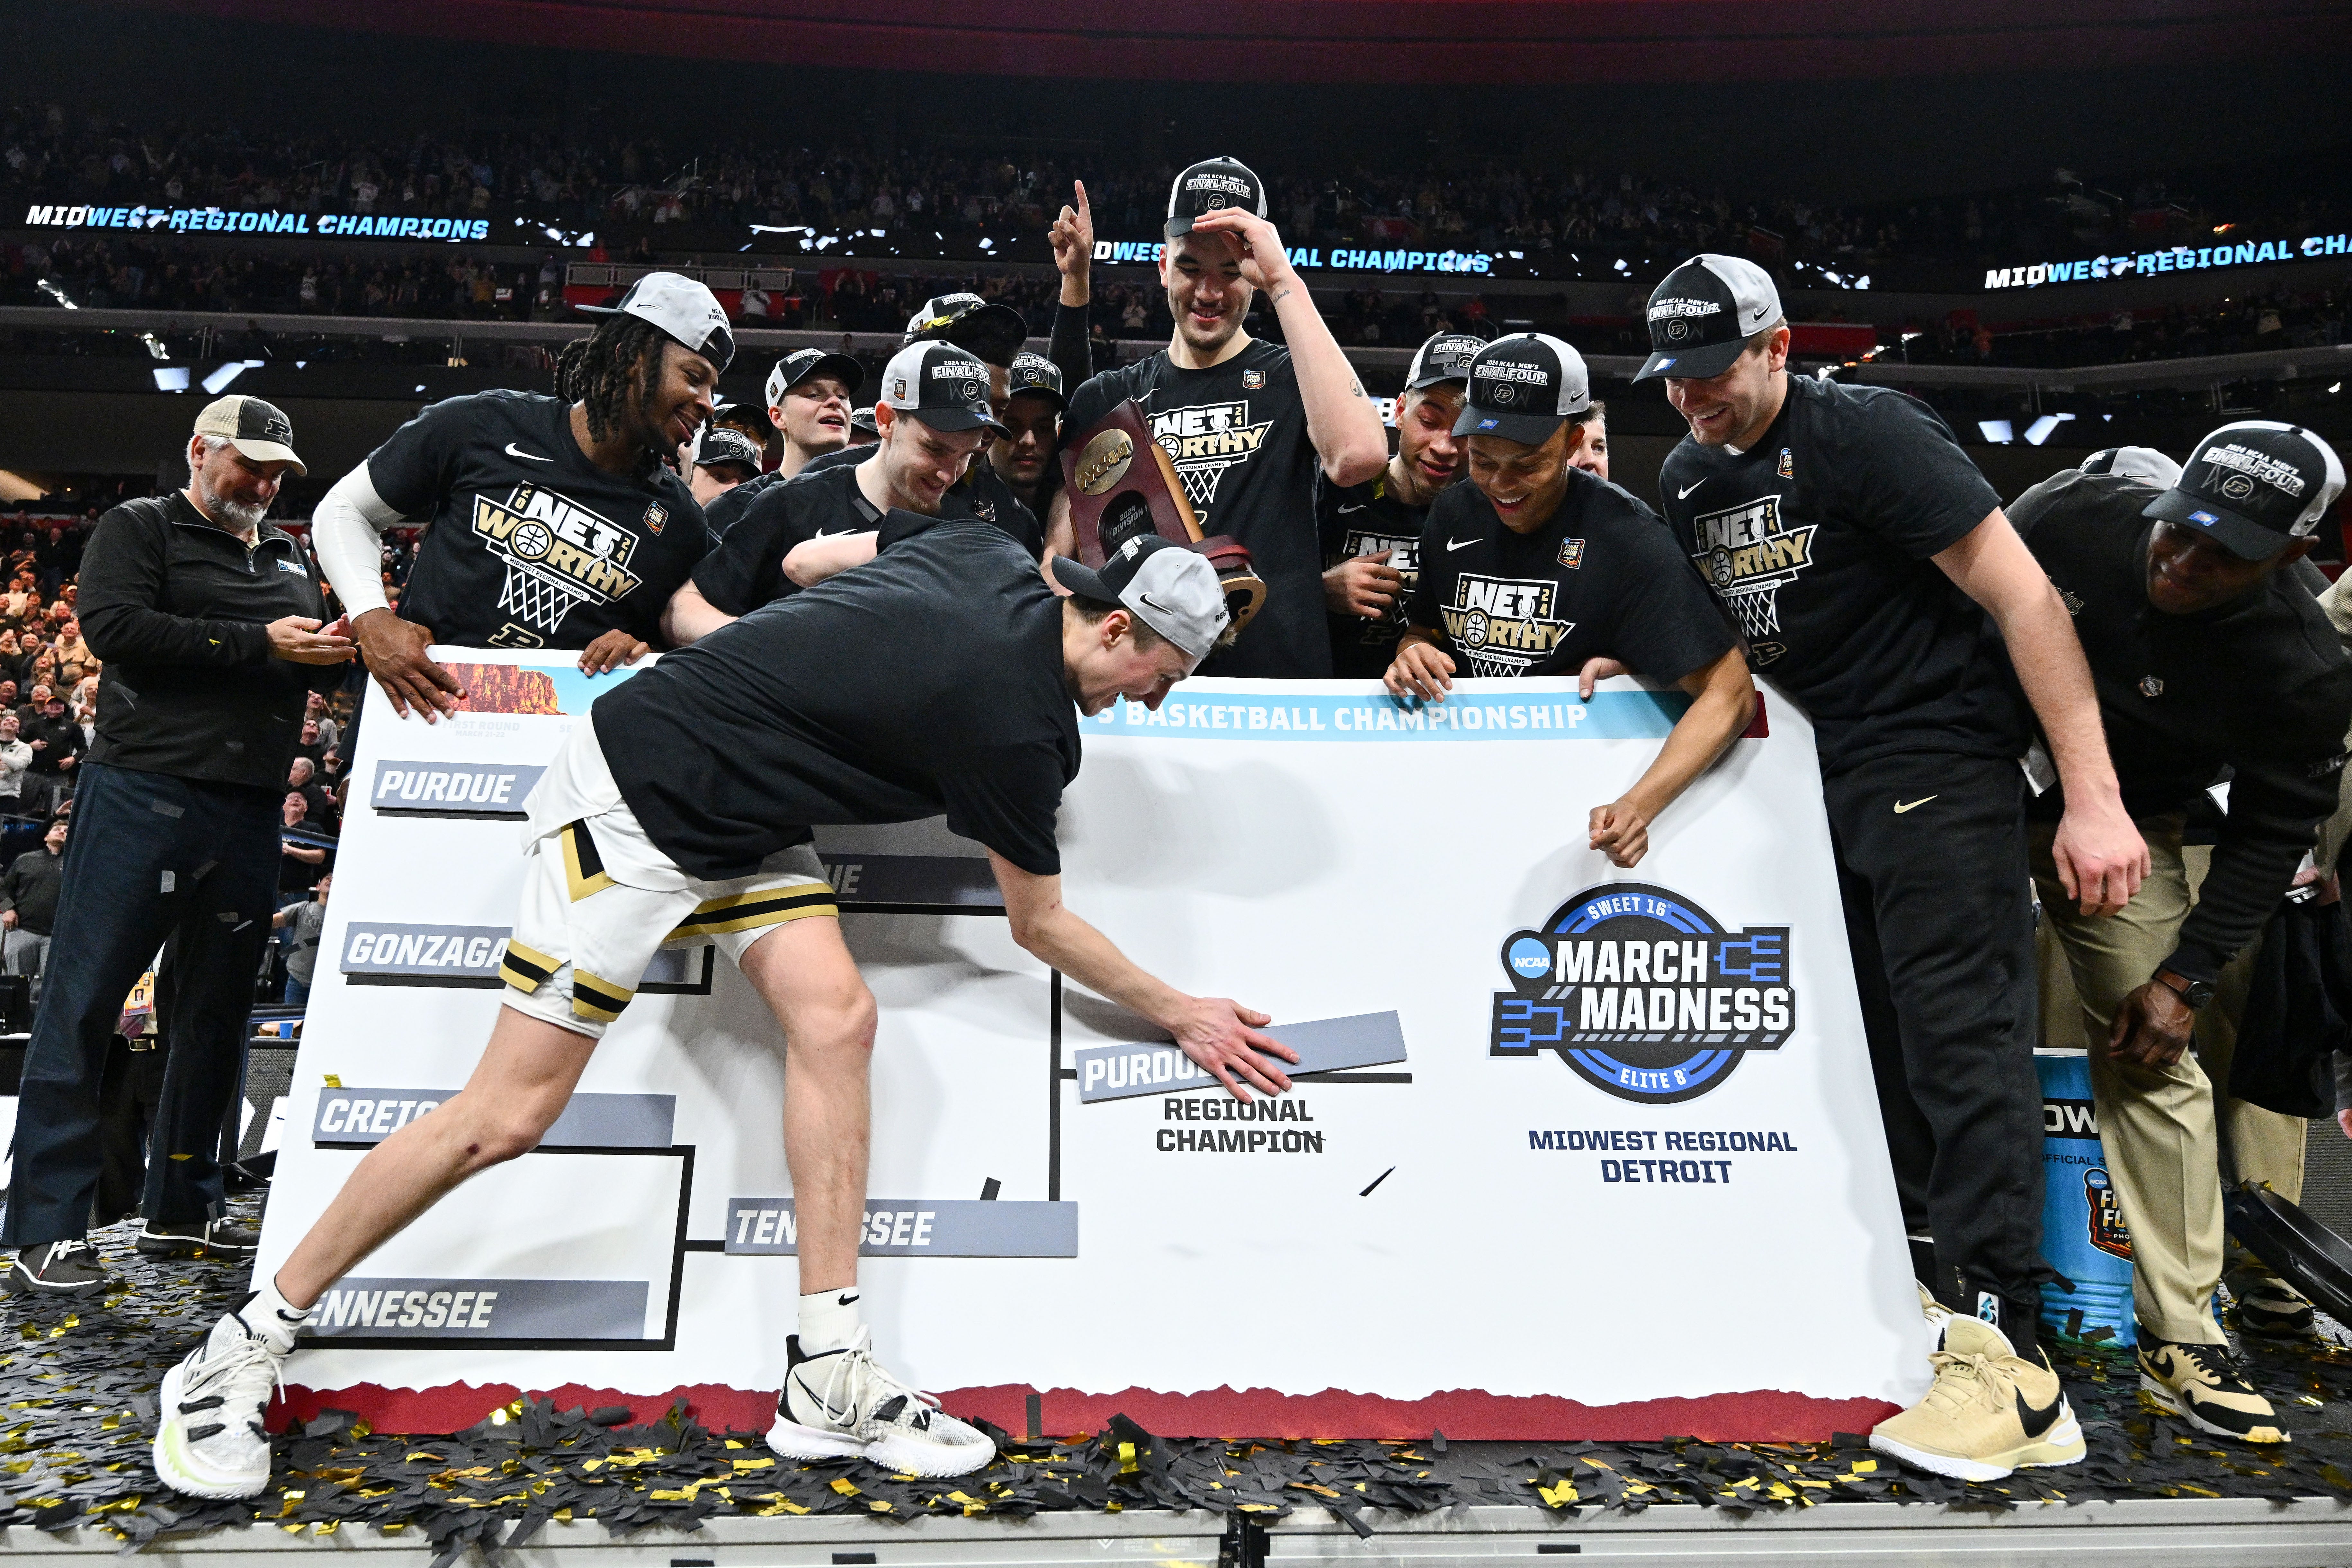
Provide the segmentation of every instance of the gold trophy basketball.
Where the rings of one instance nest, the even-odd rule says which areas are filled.
[[[1130,538],[1155,533],[1205,554],[1217,571],[1231,620],[1219,645],[1229,647],[1265,601],[1266,587],[1255,572],[1247,549],[1228,536],[1203,537],[1195,514],[1166,451],[1152,438],[1139,405],[1131,399],[1116,405],[1098,423],[1065,446],[1062,455],[1077,556],[1086,566],[1097,567]]]

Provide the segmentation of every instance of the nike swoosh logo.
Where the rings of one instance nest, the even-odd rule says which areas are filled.
[[[1450,550],[1454,550],[1482,542],[1476,538],[1467,541],[1454,541],[1449,538],[1446,543],[1446,548]]]
[[[840,537],[849,537],[857,533],[876,530],[845,529],[830,531],[817,530],[812,537],[818,539]]]
[[[1343,516],[1370,509],[1368,504],[1354,504],[1338,507],[1338,515]]]
[[[520,449],[514,444],[510,442],[503,448],[508,455],[525,459],[542,462],[551,461],[551,457],[527,452]]]
[[[803,1393],[830,1419],[837,1423],[847,1423],[855,1413],[854,1406],[840,1407],[834,1406],[804,1380],[796,1377],[795,1381]]]
[[[2026,1437],[2030,1438],[2039,1438],[2052,1427],[2064,1405],[2063,1392],[2045,1407],[2037,1409],[2026,1403],[2021,1387],[2014,1395],[2016,1412]]]
[[[1908,802],[1896,802],[1894,809],[1895,814],[1903,814],[1938,797],[1934,795]]]
[[[1685,498],[1706,481],[1703,477],[1700,481],[1695,482],[1690,486],[1677,489],[1677,499]]]

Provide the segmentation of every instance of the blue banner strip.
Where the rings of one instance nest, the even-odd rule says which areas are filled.
[[[1165,698],[1157,712],[1122,699],[1084,724],[1087,730],[1124,735],[1256,741],[1399,743],[1497,740],[1609,740],[1665,737],[1689,704],[1680,692],[1601,692],[1580,702],[1572,692],[1519,695],[1457,694],[1441,704],[1407,702],[1384,695],[1283,695],[1260,702],[1234,695],[1178,692]]]

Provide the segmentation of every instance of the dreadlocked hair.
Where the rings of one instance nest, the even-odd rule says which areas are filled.
[[[601,441],[609,438],[625,423],[628,392],[634,382],[643,408],[650,405],[658,390],[665,333],[636,317],[616,314],[607,317],[589,336],[568,342],[559,355],[555,373],[555,392],[564,402],[583,403],[591,438]],[[648,451],[647,461],[659,462],[660,453]]]

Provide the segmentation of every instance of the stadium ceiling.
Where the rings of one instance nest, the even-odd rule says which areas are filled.
[[[528,46],[765,63],[970,75],[1212,81],[1492,84],[1817,80],[2029,70],[2073,71],[2301,54],[2352,35],[2352,0],[362,0],[323,8],[311,0],[143,0],[152,8],[235,20]],[[1465,112],[1504,119],[1574,112],[1569,102],[1516,104],[1489,99],[1465,102]]]

